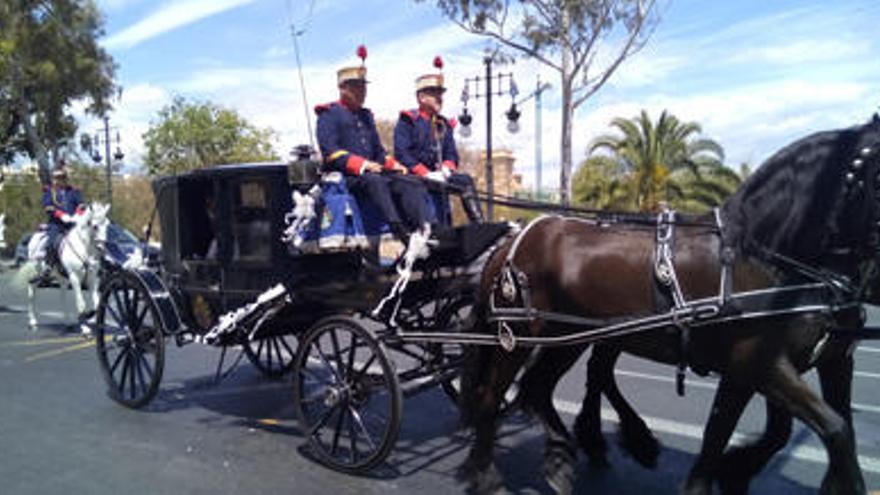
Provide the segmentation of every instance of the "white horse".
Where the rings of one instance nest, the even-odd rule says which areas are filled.
[[[107,228],[109,224],[109,206],[97,203],[88,206],[80,213],[73,216],[73,224],[60,243],[59,258],[67,276],[66,278],[56,269],[51,273],[63,291],[68,283],[74,293],[79,323],[82,333],[87,335],[91,332],[85,322],[94,312],[99,300],[99,285],[98,274],[107,238]],[[44,251],[50,247],[46,246],[46,233],[36,232],[28,244],[28,260],[19,271],[16,280],[26,280],[28,292],[29,308],[29,324],[32,330],[36,330],[38,324],[35,308],[35,291],[37,283],[34,279],[37,274],[42,272],[45,261]],[[92,309],[88,311],[83,293],[84,283],[91,292]]]

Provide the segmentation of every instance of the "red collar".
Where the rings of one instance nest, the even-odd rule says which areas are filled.
[[[355,109],[351,107],[341,98],[338,100],[338,104],[344,108],[352,112],[357,112],[363,108],[363,107],[356,109]]]

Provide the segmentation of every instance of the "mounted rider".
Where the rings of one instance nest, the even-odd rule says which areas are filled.
[[[455,121],[440,115],[445,91],[443,74],[439,72],[419,76],[416,80],[417,109],[401,111],[394,132],[394,155],[412,174],[430,180],[448,183],[462,190],[461,201],[466,214],[471,222],[484,222],[473,179],[469,175],[458,172],[459,160],[453,135]],[[443,68],[442,60],[439,56],[434,58],[434,66],[439,70]]]
[[[365,47],[359,47],[358,54],[362,60],[361,66],[341,68],[337,73],[339,101],[316,106],[317,122],[317,137],[326,170],[337,171],[344,174],[348,188],[358,198],[369,198],[381,212],[390,227],[392,234],[406,244],[411,234],[424,228],[432,219],[426,200],[427,190],[419,180],[394,180],[394,174],[407,174],[407,169],[386,152],[380,141],[372,112],[363,106],[366,95],[366,68],[363,64],[366,54]]]
[[[63,236],[74,222],[73,215],[81,213],[83,202],[81,191],[68,183],[68,174],[66,168],[61,164],[52,171],[52,184],[43,188],[42,203],[47,216],[47,232],[46,253],[43,273],[39,277],[47,277],[55,267],[60,267],[59,243]]]

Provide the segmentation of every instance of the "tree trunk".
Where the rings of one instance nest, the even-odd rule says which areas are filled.
[[[50,183],[50,163],[47,151],[31,121],[29,113],[27,109],[28,103],[20,98],[15,105],[16,111],[24,129],[30,147],[38,164],[40,181],[45,185]]]
[[[565,80],[563,77],[562,88],[562,117],[561,140],[561,160],[560,183],[560,195],[561,203],[565,206],[569,206],[571,199],[572,150],[572,134],[573,122],[572,93],[571,80]]]
[[[562,114],[561,143],[560,199],[563,206],[569,206],[571,193],[572,151],[572,129],[573,105],[572,84],[573,80],[572,67],[573,51],[567,39],[563,41],[561,66]],[[562,32],[569,33],[570,19],[568,9],[562,8]]]

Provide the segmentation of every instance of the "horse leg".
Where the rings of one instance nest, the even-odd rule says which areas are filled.
[[[568,494],[573,490],[574,469],[576,461],[576,448],[572,438],[553,404],[553,392],[558,382],[577,360],[587,346],[569,346],[560,348],[541,350],[537,360],[526,370],[520,381],[520,390],[516,401],[527,413],[535,415],[541,421],[547,435],[544,464],[544,475],[549,485],[559,494]]]
[[[690,495],[709,495],[712,491],[712,481],[719,467],[723,452],[746,405],[755,392],[750,388],[745,388],[732,383],[727,377],[722,377],[714,399],[710,415],[704,431],[701,450],[679,493]]]
[[[756,441],[747,445],[732,448],[725,453],[719,469],[718,480],[722,493],[726,495],[747,494],[750,480],[758,474],[772,457],[785,446],[791,436],[793,419],[791,414],[768,400],[766,401],[767,421],[763,435]]]
[[[607,444],[601,429],[601,395],[603,390],[616,385],[606,383],[610,374],[613,383],[613,367],[620,353],[616,347],[603,344],[596,344],[593,349],[587,364],[586,381],[586,389],[581,409],[575,420],[573,428],[578,444],[584,451],[591,463],[604,467],[609,465],[607,458]],[[611,372],[607,372],[609,368]]]
[[[82,291],[82,280],[79,274],[73,270],[69,270],[69,281],[74,295],[77,314],[77,324],[84,335],[88,335],[90,332],[87,327],[82,325],[84,317],[86,316],[86,303]]]
[[[761,438],[751,444],[731,449],[724,455],[719,481],[722,493],[728,495],[748,493],[749,481],[758,474],[774,455],[786,445],[792,430],[792,418],[791,414],[767,400],[767,424]],[[854,362],[850,348],[850,341],[835,341],[817,365],[823,400],[842,417],[852,431],[851,391]]]
[[[621,445],[642,466],[652,469],[656,467],[660,450],[658,441],[645,422],[625,399],[617,385],[614,373],[615,364],[622,351],[616,346],[605,344],[595,346],[587,367],[587,388],[580,413],[576,419],[574,429],[580,445],[587,454],[591,461],[599,465],[608,465],[605,456],[607,448],[601,429],[601,395],[603,392],[619,418]]]
[[[828,467],[819,492],[826,494],[862,494],[866,492],[864,481],[856,456],[854,438],[851,429],[843,418],[813,392],[801,378],[792,363],[786,357],[780,357],[776,365],[771,368],[768,380],[759,388],[767,397],[805,423],[820,437],[828,454]]]
[[[34,282],[29,282],[27,285],[28,307],[28,318],[29,326],[32,331],[36,331],[38,326],[38,322],[36,316],[36,307],[35,309],[36,301],[36,291]]]
[[[457,475],[458,480],[468,483],[468,493],[486,494],[493,493],[503,488],[503,482],[493,462],[493,451],[501,402],[508,388],[514,380],[517,373],[529,355],[528,350],[518,350],[510,353],[494,347],[477,347],[469,350],[470,354],[462,374],[461,409],[465,422],[474,428],[474,440],[468,457],[459,469]]]
[[[838,413],[852,430],[852,417],[851,398],[854,367],[854,359],[851,347],[853,341],[833,340],[827,359],[821,359],[817,365],[817,369],[824,401]]]

